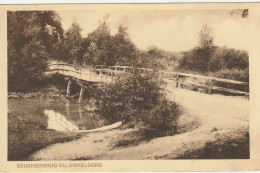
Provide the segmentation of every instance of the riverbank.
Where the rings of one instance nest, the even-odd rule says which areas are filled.
[[[61,132],[49,129],[47,129],[48,125],[47,123],[48,119],[41,109],[37,108],[42,101],[51,100],[51,105],[57,101],[64,101],[65,103],[66,98],[59,94],[57,89],[53,86],[34,93],[29,93],[23,94],[19,93],[13,94],[9,96],[9,107],[10,105],[8,116],[8,160],[27,160],[30,155],[42,149],[47,148],[52,145],[55,144],[63,145],[69,142],[77,141],[81,139],[89,138],[93,139],[102,137],[102,134],[110,134],[116,138],[104,137],[102,144],[104,147],[106,143],[111,143],[110,139],[114,139],[110,145],[114,148],[122,148],[136,146],[142,143],[146,143],[153,139],[157,138],[156,134],[148,129],[143,129],[139,126],[135,124],[125,124],[116,130],[107,129],[103,132],[94,132],[90,131],[82,132]],[[184,124],[180,123],[178,127],[179,133],[196,128],[199,124],[195,125],[197,122],[191,117],[182,115],[187,123]],[[15,104],[11,101],[18,98],[19,102]],[[101,141],[101,139],[93,140],[93,146],[98,142],[94,141]],[[23,102],[28,99],[31,102]],[[14,107],[17,111],[13,111]],[[35,104],[34,100],[38,101]],[[77,102],[72,100],[71,100],[71,102]],[[81,159],[87,159],[82,157]],[[74,159],[80,159],[79,157]]]
[[[25,115],[8,113],[8,143],[9,145],[8,160],[75,160],[104,159],[243,159],[249,158],[249,115],[248,100],[236,97],[215,95],[208,95],[187,90],[177,89],[173,89],[174,96],[169,91],[169,99],[173,99],[181,104],[184,108],[184,113],[179,117],[177,126],[178,132],[172,136],[162,136],[148,135],[154,132],[144,130],[135,126],[125,125],[117,129],[112,129],[100,132],[81,133],[61,132],[46,129],[45,120],[38,119],[37,114],[33,115]]]
[[[69,142],[53,144],[32,154],[29,158],[29,160],[101,160],[137,160],[150,159],[154,160],[161,159],[165,159],[169,160],[176,159],[249,159],[249,140],[248,123],[240,120],[234,120],[234,124],[227,128],[221,125],[223,118],[215,118],[216,125],[212,127],[212,124],[203,124],[202,119],[196,118],[190,115],[183,115],[178,122],[178,126],[182,132],[179,133],[172,136],[167,136],[150,138],[144,137],[145,132],[135,128],[121,128],[100,132],[90,133],[76,140],[73,140]]]
[[[8,114],[8,160],[10,161],[27,160],[26,158],[31,154],[36,151],[45,147],[51,144],[58,143],[62,143],[70,141],[79,138],[83,135],[79,133],[65,132],[59,132],[52,130],[48,130],[44,127],[40,125],[38,124],[40,123],[34,123],[22,118],[17,114]]]
[[[50,129],[47,129],[48,125],[47,123],[48,119],[41,109],[38,110],[37,106],[42,102],[49,101],[50,103],[63,102],[65,103],[67,98],[65,96],[66,90],[59,85],[56,85],[52,82],[53,85],[45,86],[31,92],[9,92],[8,95],[8,160],[27,160],[27,157],[34,152],[55,143],[62,143],[77,139],[83,136],[85,133],[69,132],[61,132]],[[9,100],[16,99],[20,101],[15,104]],[[23,100],[28,101],[23,104]],[[35,102],[39,102],[36,106]],[[50,81],[55,79],[49,79]],[[29,99],[32,102],[28,102]]]

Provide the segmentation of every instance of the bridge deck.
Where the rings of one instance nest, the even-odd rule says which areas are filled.
[[[126,75],[130,73],[137,71],[141,73],[145,72],[150,73],[153,69],[139,68],[134,68],[126,66],[114,66],[106,68],[100,66],[99,68],[83,67],[75,65],[64,63],[52,61],[49,64],[49,70],[46,74],[51,74],[58,73],[68,77],[70,77],[83,82],[104,83],[112,83],[116,80],[118,76]],[[171,72],[167,71],[159,71],[161,78],[175,81],[177,84],[177,88],[179,83],[181,86],[188,85],[198,88],[203,88],[211,93],[212,91],[218,93],[229,93],[232,95],[242,95],[249,96],[249,84],[245,82],[231,80],[206,76],[196,75],[184,73]],[[216,85],[219,83],[225,83],[225,87]],[[233,85],[233,88],[229,87]],[[243,87],[243,90],[239,89]]]

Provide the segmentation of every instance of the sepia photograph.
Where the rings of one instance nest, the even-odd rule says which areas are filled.
[[[104,160],[163,160],[208,159],[250,159],[249,106],[250,95],[249,86],[249,27],[250,9],[158,10],[92,10],[70,11],[58,10],[7,10],[8,117],[8,124],[8,161],[41,161]]]

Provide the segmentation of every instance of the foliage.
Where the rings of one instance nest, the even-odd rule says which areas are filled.
[[[198,47],[196,47],[190,51],[184,52],[184,54],[181,60],[180,61],[179,65],[179,69],[187,69],[197,71],[201,73],[205,73],[208,69],[208,62],[209,64],[208,55],[209,53],[204,51],[204,50]]]
[[[240,69],[226,69],[220,70],[214,73],[210,73],[211,76],[219,77],[220,78],[224,78],[228,79],[241,81],[245,82],[249,82],[249,69],[247,68],[243,69],[244,70]]]
[[[85,63],[91,65],[112,65],[115,63],[114,62],[111,58],[111,50],[112,42],[109,28],[106,19],[104,19],[104,21],[100,23],[97,29],[88,35],[88,40],[89,38],[90,42],[89,46],[85,48],[85,52],[83,56]]]
[[[117,65],[121,65],[134,66],[136,62],[136,59],[137,49],[134,44],[130,39],[127,32],[127,27],[120,25],[118,29],[118,33],[116,35],[112,37],[112,56],[115,62],[114,64]]]
[[[180,68],[194,70],[203,73],[207,72],[209,69],[209,65],[210,59],[213,53],[214,53],[213,38],[213,33],[212,29],[207,26],[208,25],[203,25],[203,26],[199,34],[199,46],[194,48],[190,51],[185,52],[183,57],[180,62],[179,66]]]
[[[213,45],[213,41],[214,37],[213,36],[213,32],[212,28],[208,27],[207,25],[203,25],[201,30],[199,34],[199,44],[200,48],[205,50],[205,51],[210,49]]]
[[[83,39],[80,32],[81,32],[82,29],[80,28],[79,24],[74,21],[71,26],[65,34],[64,37],[61,49],[62,47],[63,57],[64,55],[63,60],[64,60],[70,63],[82,63],[82,59],[83,55],[82,45]]]
[[[211,72],[223,71],[227,69],[235,69],[246,72],[248,68],[248,53],[245,51],[217,47],[213,45],[214,38],[212,29],[206,25],[203,26],[199,34],[198,46],[189,51],[181,53],[169,52],[160,49],[156,47],[151,47],[146,50],[139,50],[128,36],[127,27],[120,25],[118,31],[115,35],[111,35],[109,25],[106,16],[99,24],[98,28],[84,38],[80,35],[82,30],[79,24],[74,21],[68,30],[64,32],[61,25],[60,18],[54,11],[17,11],[15,12],[8,12],[8,62],[9,90],[22,91],[30,90],[32,85],[39,86],[43,80],[43,74],[46,69],[46,61],[49,59],[54,59],[81,65],[99,65],[112,66],[117,65],[156,69],[156,70],[187,71],[191,71],[202,74],[208,74]],[[235,76],[239,79],[247,80],[245,76],[234,75],[221,75],[233,78]],[[233,13],[237,13],[247,15],[247,10],[242,10]]]
[[[88,36],[89,44],[86,48],[85,46],[84,60],[86,64],[93,65],[126,65],[133,66],[135,60],[136,54],[135,56],[136,50],[135,46],[133,43],[129,38],[127,32],[127,28],[122,26],[119,26],[117,35],[111,36],[110,34],[110,30],[107,22],[105,18],[104,21],[100,23],[99,27]]]
[[[139,54],[138,59],[139,57],[138,66],[141,67],[142,67],[154,69],[165,69],[165,67],[162,62],[164,61],[163,57],[164,59],[163,51],[159,49],[156,47],[151,47],[146,51],[139,51]]]
[[[58,41],[62,36],[63,31],[61,25],[60,20],[58,16],[55,12],[51,11],[42,11],[38,12],[32,11],[9,11],[8,14],[8,69],[8,89],[18,91],[25,91],[30,89],[30,87],[34,85],[34,88],[43,78],[43,73],[46,68],[46,62],[50,57],[54,55],[57,48]]]
[[[125,79],[119,80],[114,84],[101,89],[97,103],[97,107],[100,114],[108,119],[113,122],[117,121],[130,122],[140,123],[146,128],[150,129],[155,130],[162,133],[166,131],[174,132],[175,122],[180,112],[178,105],[167,101],[162,93],[161,86],[163,84],[155,74],[149,75],[144,75],[136,74],[126,77]]]
[[[225,47],[221,47],[213,46],[213,32],[210,28],[205,25],[199,34],[199,46],[192,49],[192,50],[184,52],[183,57],[180,59],[178,68],[182,71],[192,71],[195,73],[197,73],[231,79],[235,80],[248,81],[248,70],[249,64],[248,59],[249,59],[247,51],[241,50],[229,49]]]
[[[247,52],[243,50],[228,49],[224,47],[225,48],[217,48],[213,55],[212,55],[211,59],[209,63],[209,67],[210,71],[214,72],[223,69],[236,69],[240,70],[248,68],[249,64],[249,57]]]

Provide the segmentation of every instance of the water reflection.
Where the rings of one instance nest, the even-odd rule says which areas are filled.
[[[57,131],[73,131],[86,130],[98,128],[103,126],[106,125],[106,120],[102,119],[93,113],[93,106],[91,102],[90,101],[87,105],[85,102],[84,106],[84,108],[82,104],[78,104],[74,102],[70,102],[68,99],[64,104],[64,106],[60,106],[54,105],[51,104],[45,107],[44,113],[48,118],[48,129],[53,129]]]
[[[8,101],[8,108],[9,114],[18,114],[21,118],[33,123],[36,123],[43,127],[59,131],[66,131],[89,130],[98,128],[112,124],[109,121],[95,113],[96,105],[94,99],[86,99],[79,105],[77,101],[71,100],[67,100],[66,102],[58,100],[51,100],[28,98],[24,99],[20,98],[9,98]]]
[[[47,129],[53,129],[57,131],[78,131],[79,129],[79,127],[78,127],[71,122],[66,119],[61,113],[56,112],[53,110],[44,110],[44,114],[48,116],[48,125]]]

